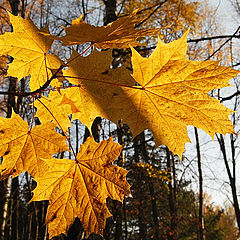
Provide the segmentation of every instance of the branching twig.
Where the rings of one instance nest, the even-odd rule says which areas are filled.
[[[239,33],[240,29],[240,26],[239,26],[232,36],[228,39],[216,50],[205,60],[208,60],[213,56],[219,51],[220,51],[222,47],[226,45],[229,41],[231,41],[234,37],[235,36]]]

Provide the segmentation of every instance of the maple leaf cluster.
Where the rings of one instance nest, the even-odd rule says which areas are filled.
[[[231,78],[236,76],[238,72],[229,67],[218,66],[218,62],[212,61],[199,62],[186,59],[187,43],[187,32],[179,39],[168,44],[163,43],[160,39],[156,48],[149,58],[142,57],[132,46],[142,45],[136,40],[147,35],[153,35],[157,33],[158,29],[133,29],[137,21],[136,11],[129,16],[123,17],[105,27],[96,27],[88,24],[80,18],[72,21],[72,25],[65,29],[66,35],[62,37],[53,36],[45,29],[40,31],[31,20],[9,14],[13,32],[8,32],[0,36],[0,55],[11,55],[14,59],[9,66],[7,76],[13,76],[19,79],[31,75],[29,86],[32,92],[27,93],[23,96],[32,96],[34,100],[33,105],[37,110],[35,117],[39,118],[41,125],[35,126],[29,125],[18,115],[13,113],[11,118],[0,118],[0,154],[3,158],[3,162],[0,168],[0,180],[12,175],[14,177],[27,170],[37,182],[32,201],[50,200],[45,223],[49,224],[49,238],[66,232],[76,217],[80,219],[87,234],[94,233],[102,233],[107,218],[111,215],[106,206],[106,197],[122,201],[130,192],[130,186],[126,180],[127,171],[113,164],[123,147],[117,143],[113,142],[112,138],[96,143],[92,136],[87,139],[73,159],[62,159],[52,158],[53,154],[65,151],[73,151],[68,136],[68,129],[71,125],[69,114],[73,119],[78,119],[90,129],[95,118],[100,116],[117,123],[120,118],[130,126],[134,136],[147,129],[153,132],[156,145],[164,144],[168,146],[170,150],[181,157],[185,143],[189,141],[186,126],[193,125],[202,129],[212,136],[217,132],[222,133],[234,133],[233,126],[228,117],[232,111],[220,104],[218,100],[212,98],[207,94],[211,90],[228,86]],[[86,57],[73,50],[72,56],[63,63],[59,57],[48,53],[54,40],[62,41],[63,45],[75,45],[89,42],[96,48]],[[110,67],[113,61],[111,48],[127,48],[131,46],[133,74],[124,65],[117,68]],[[48,96],[39,96],[46,88],[49,92]],[[63,135],[56,132],[56,127],[62,130]],[[62,86],[63,81],[69,81],[69,85]],[[102,52],[96,49],[109,49]]]

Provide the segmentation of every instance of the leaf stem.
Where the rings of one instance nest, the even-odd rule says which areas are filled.
[[[32,129],[34,121],[35,110],[34,107],[35,108],[34,104],[35,100],[35,97],[33,97],[34,101],[33,99],[33,106],[32,104],[33,108],[33,114],[32,113],[33,116],[31,120],[31,124],[29,130],[30,132]]]
[[[78,55],[68,61],[64,66],[65,67],[71,62],[84,54],[91,48],[93,47],[94,43],[91,44],[87,47],[89,48],[87,48],[82,52]]]
[[[90,81],[94,82],[98,82],[107,84],[121,87],[130,88],[141,90],[143,88],[140,86],[132,86],[118,83],[103,81],[101,80],[91,79],[79,77],[67,76],[58,76],[58,78],[68,78],[77,79]],[[64,88],[74,87],[78,87],[82,85],[77,85],[75,86],[68,86]]]

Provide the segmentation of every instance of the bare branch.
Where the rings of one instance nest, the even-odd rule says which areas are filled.
[[[42,93],[45,89],[49,86],[53,79],[57,78],[57,74],[63,69],[64,65],[61,65],[57,70],[52,76],[51,78],[44,83],[44,85],[43,85],[38,89],[31,92],[10,92],[0,91],[0,95],[11,95],[25,97],[33,95]]]
[[[144,20],[139,23],[135,25],[135,28],[139,27],[141,25],[145,22],[159,9],[164,3],[168,1],[169,0],[165,0],[159,4],[149,15],[150,16],[147,16]]]
[[[240,95],[240,91],[237,91],[231,95],[226,97],[222,97],[220,101],[221,102],[225,101],[230,100],[235,97],[239,95]]]
[[[187,40],[188,43],[192,42],[196,42],[196,43],[201,41],[212,40],[217,39],[232,38],[230,39],[235,38],[240,38],[240,35],[218,35],[220,36],[215,36],[205,37],[197,39],[191,39]]]

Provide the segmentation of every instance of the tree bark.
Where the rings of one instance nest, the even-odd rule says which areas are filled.
[[[117,20],[116,11],[116,0],[103,0],[105,6],[104,21],[104,25],[106,25],[116,20]]]

